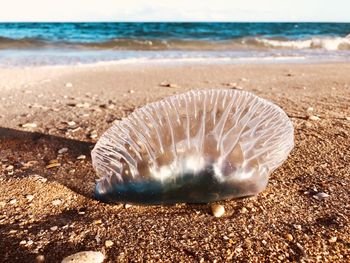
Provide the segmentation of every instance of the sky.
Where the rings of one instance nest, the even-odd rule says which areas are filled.
[[[76,22],[83,21],[229,21],[241,21],[250,22],[259,21],[263,22],[278,21],[291,21],[295,22],[306,21],[317,22],[321,21],[326,22],[350,22],[350,0],[170,0],[75,0],[0,0],[0,22],[19,22],[23,21],[38,22],[49,21],[53,22],[62,21],[60,22],[72,21]]]

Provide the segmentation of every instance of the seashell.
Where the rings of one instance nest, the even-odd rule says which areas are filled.
[[[101,263],[104,261],[104,257],[105,257],[101,252],[97,251],[82,251],[64,258],[61,262],[62,263]]]
[[[216,217],[221,217],[225,214],[225,210],[224,206],[217,204],[212,204],[211,207],[212,214]]]
[[[283,110],[270,102],[245,91],[220,89],[191,91],[166,98],[158,102],[151,103],[134,111],[129,117],[117,122],[103,134],[92,151],[92,164],[100,178],[96,183],[95,194],[97,199],[107,202],[118,202],[134,204],[155,204],[184,202],[191,203],[204,203],[237,197],[256,195],[266,187],[270,173],[283,163],[294,145],[293,125]]]

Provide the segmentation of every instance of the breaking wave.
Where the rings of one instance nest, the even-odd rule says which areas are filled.
[[[264,49],[319,49],[332,51],[335,50],[350,50],[350,34],[345,37],[315,37],[304,39],[270,38],[262,37],[246,37],[227,40],[199,40],[169,39],[165,40],[155,39],[131,39],[123,38],[112,39],[102,42],[75,42],[53,41],[29,38],[15,39],[4,37],[0,37],[0,50],[11,49],[27,49],[50,48],[88,49],[109,50],[194,50],[211,50],[215,51],[226,50],[247,50],[251,49],[255,50]]]
[[[301,49],[314,49],[337,50],[350,50],[350,35],[344,37],[324,37],[307,39],[293,40],[281,40],[261,38],[254,39],[260,44],[270,48],[278,48]]]

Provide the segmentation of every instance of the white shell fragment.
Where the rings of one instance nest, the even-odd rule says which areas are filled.
[[[318,193],[314,195],[313,194],[313,198],[317,199],[318,200],[322,200],[328,198],[329,196],[327,193],[321,192],[319,193]]]
[[[177,202],[202,203],[231,198],[259,194],[266,186],[270,173],[284,162],[294,145],[293,125],[284,111],[277,106],[246,91],[220,89],[192,91],[169,97],[136,110],[129,117],[117,122],[100,138],[92,152],[92,163],[100,179],[96,184],[95,196],[102,201],[144,204],[177,203]]]
[[[225,210],[224,206],[217,204],[212,204],[211,207],[212,214],[216,217],[221,217],[225,214]]]
[[[83,251],[69,256],[63,259],[61,263],[102,263],[104,260],[104,256],[101,252],[93,251]]]

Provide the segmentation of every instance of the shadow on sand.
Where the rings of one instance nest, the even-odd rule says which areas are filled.
[[[45,262],[60,262],[64,257],[77,252],[77,251],[92,250],[91,244],[95,243],[95,237],[96,233],[90,233],[84,237],[86,242],[86,244],[79,242],[72,242],[67,240],[71,233],[72,232],[70,228],[63,229],[63,225],[79,224],[86,225],[91,224],[94,219],[94,217],[87,215],[81,216],[77,216],[77,210],[66,210],[58,215],[49,215],[41,220],[31,224],[26,234],[24,234],[19,223],[17,222],[10,224],[2,225],[0,233],[1,247],[5,249],[0,249],[0,262],[35,262],[36,257],[40,254],[45,255]],[[47,234],[45,239],[49,241],[47,245],[42,249],[39,249],[40,253],[36,253],[27,248],[26,245],[20,245],[21,240],[26,240],[26,236],[29,234],[36,236],[43,236],[45,232],[50,231],[50,228],[54,225],[59,227],[61,232],[68,238],[66,239],[59,238],[56,234],[48,239]],[[13,229],[19,230],[16,232],[18,233],[10,234]]]
[[[93,198],[93,192],[95,181],[95,173],[92,167],[90,154],[93,143],[66,138],[35,132],[22,131],[9,128],[0,128],[0,160],[4,165],[14,165],[14,174],[3,173],[1,176],[8,178],[24,178],[36,174],[45,178],[49,181],[55,181],[88,198]],[[24,239],[26,235],[23,236],[22,228],[17,221],[10,224],[2,224],[0,228],[0,262],[34,262],[37,254],[19,244]],[[52,225],[62,226],[69,224],[83,222],[88,225],[94,219],[90,215],[78,216],[77,211],[67,210],[62,213],[55,215],[49,215],[41,220],[30,225],[30,229],[28,230],[31,234],[38,235],[44,231],[49,230]],[[77,244],[73,242],[69,242],[59,239],[60,240],[50,240],[50,243],[40,252],[46,256],[46,262],[59,262],[64,257],[77,251],[89,249],[89,245]],[[50,160],[57,159],[61,166],[49,169],[46,167]],[[58,150],[63,148],[68,148],[68,152],[62,154],[58,154]],[[78,155],[86,155],[86,160],[77,160]],[[90,235],[87,239],[92,243],[96,236]],[[18,232],[10,234],[11,229],[16,229]],[[69,237],[70,229],[67,229],[65,234]]]
[[[7,162],[15,167],[15,172],[11,177],[23,177],[36,174],[57,182],[86,197],[92,198],[96,176],[91,164],[90,153],[94,143],[88,142],[35,132],[22,131],[8,128],[0,128],[0,160]],[[46,167],[51,160],[57,160],[62,165],[50,169]],[[63,154],[58,154],[58,150],[63,148],[68,148],[67,152]],[[86,155],[86,160],[76,160],[79,155]],[[28,167],[25,165],[29,163],[33,163]]]

